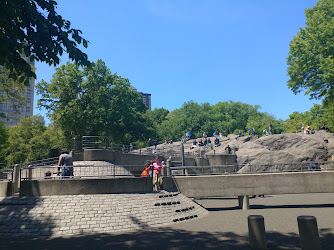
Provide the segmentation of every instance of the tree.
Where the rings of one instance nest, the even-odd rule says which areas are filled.
[[[289,44],[290,48],[289,55],[287,59],[289,80],[288,81],[288,87],[296,94],[305,90],[305,95],[310,94],[310,99],[316,99],[325,98],[325,104],[327,104],[334,101],[334,22],[334,0],[319,0],[317,4],[312,8],[305,11],[306,17],[306,27],[301,29]]]
[[[88,56],[78,48],[78,44],[82,43],[84,47],[87,47],[88,41],[81,37],[81,31],[76,29],[72,29],[69,21],[63,19],[56,11],[57,2],[50,0],[2,0],[0,3],[0,64],[10,71],[9,78],[22,82],[24,81],[28,86],[30,77],[37,78],[28,61],[42,61],[55,66],[59,63],[59,55],[62,55],[64,51],[68,53],[70,59],[72,59],[80,65],[89,65]],[[22,57],[23,54],[27,58]]]
[[[11,127],[7,128],[7,132],[6,141],[3,148],[0,147],[1,151],[1,155],[5,158],[6,163],[10,165],[20,163],[53,157],[58,156],[60,148],[64,147],[64,141],[61,131],[53,126],[45,127],[40,115],[26,118],[22,118],[19,125],[15,127]]]
[[[90,67],[85,67],[81,70],[77,64],[68,63],[57,68],[55,73],[49,83],[43,80],[36,85],[37,93],[43,96],[38,102],[38,107],[44,107],[54,122],[58,126],[63,130],[68,142],[73,138],[81,139],[82,135],[99,135],[112,136],[116,142],[123,143],[128,143],[142,138],[151,132],[152,124],[147,124],[145,116],[146,108],[139,93],[129,88],[130,84],[128,79],[119,76],[111,73],[102,60],[99,60],[95,63],[91,63]]]

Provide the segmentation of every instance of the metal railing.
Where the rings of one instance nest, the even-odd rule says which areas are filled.
[[[54,179],[73,178],[116,178],[129,177],[127,178],[136,177],[140,177],[141,174],[145,167],[144,165],[130,165],[122,166],[109,164],[101,165],[76,165],[72,166],[60,167],[55,165],[51,166],[27,167],[20,169],[20,177],[21,181],[28,180]],[[65,168],[70,168],[73,167],[73,176],[62,176],[63,170]]]
[[[13,181],[13,168],[9,168],[7,169],[0,169],[0,181]]]
[[[158,155],[163,155],[175,157],[181,157],[181,146],[178,147],[174,145],[158,145],[158,147],[153,146],[147,147],[140,147],[132,145],[118,144],[114,143],[112,137],[100,136],[83,136],[81,141],[74,139],[72,141],[72,149],[75,153],[79,153],[86,149],[105,149],[119,152],[135,154]]]
[[[292,172],[322,171],[330,170],[334,170],[334,161],[319,161],[315,162],[297,162],[287,163],[253,164],[233,164],[214,166],[185,166],[171,167],[171,174],[174,176],[188,176],[205,175],[240,174],[248,174],[269,173]]]

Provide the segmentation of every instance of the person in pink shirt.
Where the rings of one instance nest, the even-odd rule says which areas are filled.
[[[160,191],[160,189],[159,178],[161,173],[161,169],[163,168],[162,164],[160,162],[159,157],[156,157],[155,162],[153,165],[154,166],[153,173],[153,191]]]

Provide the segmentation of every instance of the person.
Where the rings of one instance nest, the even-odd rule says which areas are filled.
[[[161,172],[161,170],[163,167],[161,163],[158,161],[160,161],[159,157],[156,157],[155,162],[156,163],[153,163],[154,168],[153,173],[153,191],[160,191],[160,185],[159,180]]]
[[[311,134],[315,134],[315,131],[313,127],[311,130]]]
[[[211,146],[211,139],[209,138],[208,137],[206,145],[209,146]]]
[[[186,135],[186,140],[189,140],[189,132],[187,130]]]
[[[215,147],[217,147],[221,145],[218,137],[217,136],[214,142]]]
[[[158,140],[156,138],[154,142],[155,149],[156,149],[158,144]]]
[[[62,177],[69,176],[73,176],[73,167],[69,167],[69,166],[73,166],[73,162],[72,158],[69,154],[68,150],[65,148],[61,150],[61,154],[59,157],[58,166],[61,166],[62,168],[61,175]],[[58,167],[58,176],[60,173],[60,167]]]
[[[228,144],[226,148],[225,146],[225,151],[229,154],[231,154],[231,149],[229,145]]]
[[[238,131],[238,136],[236,138],[237,141],[242,135],[243,137],[241,130]]]
[[[167,145],[168,144],[166,139],[164,142],[164,145]]]
[[[272,123],[270,123],[269,126],[269,133],[272,134]]]
[[[149,148],[152,144],[151,139],[150,137],[148,141],[147,144],[148,142],[148,146]]]
[[[130,145],[130,153],[133,149],[133,146],[131,142]]]
[[[213,134],[214,137],[217,137],[218,135],[215,131]]]
[[[173,141],[170,137],[169,140],[169,144],[173,144]]]
[[[304,129],[304,125],[305,124],[301,123],[301,128],[302,132]]]
[[[198,143],[200,147],[201,146],[204,146],[204,144],[201,138]]]
[[[252,129],[248,128],[248,133],[250,137],[251,131],[251,130]]]
[[[191,149],[195,148],[197,144],[197,141],[195,139],[192,144],[192,145]]]
[[[125,145],[123,143],[122,148],[122,153],[125,153]]]
[[[328,138],[324,137],[323,139],[325,143],[328,143]]]
[[[256,132],[254,127],[252,128],[253,132],[253,136],[255,136],[255,132]]]
[[[192,133],[193,132],[189,131],[189,141],[191,139]]]
[[[203,134],[203,138],[206,138],[207,137],[207,133],[205,131]]]
[[[219,132],[219,137],[222,138],[223,136],[222,132]]]
[[[150,163],[149,167],[150,165],[149,175],[152,179],[153,177],[154,164],[154,160],[152,160],[151,159]]]
[[[145,167],[140,176],[141,177],[150,177],[150,173],[149,172],[151,168],[150,165],[146,167]]]

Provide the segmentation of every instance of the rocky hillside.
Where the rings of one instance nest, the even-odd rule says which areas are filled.
[[[221,146],[217,147],[207,147],[209,146],[197,147],[191,150],[191,147],[193,140],[187,141],[184,145],[186,155],[187,154],[201,156],[208,154],[225,154],[225,148],[228,144],[232,149],[232,153],[237,154],[237,160],[239,164],[256,163],[277,163],[294,162],[317,161],[334,161],[334,134],[319,129],[314,135],[301,133],[269,135],[260,137],[258,136],[244,136],[237,139],[235,135],[220,138]],[[180,145],[180,141],[169,146],[175,146]],[[324,142],[323,138],[328,138],[328,143]],[[210,137],[211,141],[214,142],[214,137]]]

